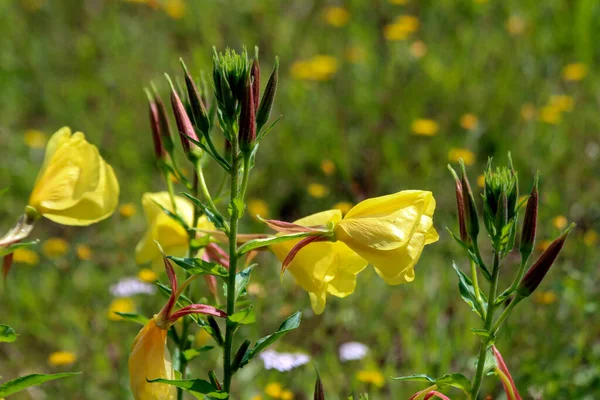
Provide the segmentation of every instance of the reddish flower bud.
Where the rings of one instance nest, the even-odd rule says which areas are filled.
[[[522,400],[511,375],[506,364],[503,359],[500,353],[494,345],[492,348],[496,363],[496,372],[499,376],[505,391],[509,400]]]
[[[315,383],[314,394],[314,400],[325,400],[324,390],[324,386],[317,370],[317,378]]]
[[[157,110],[159,119],[160,132],[162,144],[166,152],[170,154],[172,153],[174,145],[171,135],[170,125],[168,121],[168,116],[164,104],[161,99],[154,85],[151,83],[153,94],[153,100],[156,105]]]
[[[11,268],[13,261],[14,256],[14,252],[8,254],[3,257],[3,264],[2,271],[3,279],[6,280],[8,274]]]
[[[265,123],[268,121],[273,104],[276,93],[277,86],[278,82],[278,77],[279,61],[277,57],[275,60],[275,65],[273,71],[265,88],[260,104],[256,113],[256,117],[257,131],[260,132]]]
[[[237,371],[240,368],[244,366],[243,363],[244,357],[251,343],[251,341],[247,339],[240,345],[240,347],[236,353],[233,360],[232,361],[232,367],[233,371]]]
[[[164,148],[162,143],[161,132],[161,126],[159,113],[157,104],[156,103],[147,89],[145,89],[149,102],[149,115],[152,133],[152,137],[154,146],[155,155],[158,160],[164,160],[166,156],[166,152]]]
[[[249,77],[246,83],[244,99],[241,106],[242,107],[239,122],[239,138],[241,150],[245,152],[249,151],[256,140],[256,118],[253,91],[253,85]]]
[[[536,173],[533,186],[527,204],[522,229],[520,245],[520,250],[523,260],[527,260],[533,249],[535,242],[537,226],[538,204],[538,176]]]
[[[171,92],[170,99],[182,145],[182,146],[187,157],[197,157],[199,149],[194,143],[190,142],[189,138],[199,141],[191,121],[186,111],[185,107],[174,86],[169,76],[166,75],[167,78],[171,87]]]
[[[517,292],[523,297],[529,296],[539,285],[542,281],[559,254],[571,230],[574,228],[575,224],[573,222],[558,238],[553,241],[550,245],[540,256],[524,276],[519,285]]]
[[[479,223],[476,205],[466,172],[466,168],[462,159],[459,160],[461,168],[461,181],[463,192],[466,227],[469,236],[475,243],[479,230]]]
[[[456,196],[458,217],[460,236],[461,240],[468,245],[469,239],[466,228],[465,213],[464,194],[462,185],[461,181],[456,173],[449,164],[448,167],[453,176],[455,180],[455,192]]]
[[[252,79],[252,92],[254,108],[256,113],[259,106],[260,98],[260,68],[258,60],[254,59],[253,63],[251,68],[250,75]]]
[[[185,75],[185,82],[190,103],[191,112],[195,126],[203,133],[208,134],[210,127],[210,120],[204,103],[198,91],[195,83],[188,71],[182,59],[180,59]]]

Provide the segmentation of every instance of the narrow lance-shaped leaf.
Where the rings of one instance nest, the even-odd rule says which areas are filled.
[[[49,381],[55,380],[80,374],[79,371],[75,373],[44,374],[32,374],[20,377],[4,383],[0,385],[0,397],[5,397],[21,391],[29,387],[39,385]]]
[[[5,325],[0,325],[0,342],[6,342],[11,343],[15,341],[17,337],[17,335],[14,329],[9,326]]]
[[[256,356],[262,351],[275,342],[288,332],[299,327],[301,320],[301,311],[297,311],[283,322],[276,332],[270,335],[264,337],[257,341],[257,342],[251,351],[247,353],[243,363],[244,364]]]

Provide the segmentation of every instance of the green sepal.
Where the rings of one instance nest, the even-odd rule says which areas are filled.
[[[178,387],[195,396],[196,398],[203,399],[205,395],[217,399],[227,399],[229,394],[217,390],[217,388],[207,381],[199,379],[181,380],[173,380],[158,378],[160,379],[146,380],[151,383],[162,383]]]
[[[184,258],[180,257],[168,256],[167,258],[171,260],[179,266],[186,271],[191,274],[200,275],[212,275],[224,278],[228,278],[229,274],[227,269],[219,264],[205,261],[200,258]]]
[[[124,319],[124,320],[137,323],[142,325],[146,325],[149,321],[149,318],[146,317],[142,315],[136,313],[116,312],[115,310],[114,314],[118,315]]]
[[[0,342],[11,343],[15,341],[16,341],[17,335],[13,328],[9,326],[0,324]]]

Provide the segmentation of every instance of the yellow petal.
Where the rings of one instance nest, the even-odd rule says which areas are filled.
[[[170,385],[158,383],[150,383],[146,381],[159,378],[168,379],[174,379],[174,375],[169,352],[166,346],[167,331],[157,327],[153,317],[140,331],[134,340],[129,360],[130,386],[135,400],[174,400],[176,395],[175,387]]]

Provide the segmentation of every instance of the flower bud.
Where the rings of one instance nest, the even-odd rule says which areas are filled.
[[[323,383],[317,370],[317,378],[315,382],[314,396],[314,400],[323,400],[325,399]]]
[[[260,98],[260,67],[258,61],[258,59],[254,59],[251,69],[250,75],[252,80],[252,85],[253,91],[252,89],[253,103],[255,108],[254,112],[256,113],[259,106]]]
[[[465,166],[463,161],[461,158],[459,161],[461,168],[461,182],[463,191],[464,199],[465,220],[467,232],[472,241],[475,242],[479,231],[479,223],[476,205],[466,172]]]
[[[239,120],[239,135],[240,147],[243,152],[251,151],[252,146],[256,140],[256,118],[254,100],[253,85],[249,77],[247,81],[245,91],[245,96],[242,104],[242,108]]]
[[[208,316],[207,320],[209,324],[209,326],[213,329],[214,333],[213,337],[219,346],[222,346],[224,342],[222,334],[219,326],[216,321],[216,319],[212,316]]]
[[[154,146],[155,155],[158,160],[164,160],[166,156],[166,152],[163,146],[162,142],[161,133],[160,118],[158,108],[156,103],[147,89],[145,89],[149,102],[149,115],[152,133],[152,137]]]
[[[245,49],[241,54],[237,54],[234,50],[228,49],[223,53],[218,53],[213,47],[213,78],[215,89],[215,95],[222,113],[229,119],[234,119],[237,111],[237,105],[242,102],[245,96],[245,86],[249,76],[248,57]]]
[[[268,121],[275,97],[277,88],[278,80],[279,59],[277,57],[275,60],[275,65],[266,87],[263,93],[256,115],[257,131],[260,132],[265,123]]]
[[[184,70],[185,76],[185,82],[189,99],[191,113],[195,126],[204,134],[208,134],[210,127],[210,122],[206,108],[202,99],[198,91],[195,83],[188,71],[183,59],[179,59]]]
[[[251,343],[251,341],[247,339],[240,345],[240,347],[235,355],[233,360],[232,363],[232,370],[235,371],[242,367],[242,363],[248,349]]]
[[[527,260],[531,253],[535,244],[535,240],[537,227],[538,201],[538,175],[536,174],[531,192],[527,204],[523,224],[519,249],[521,253],[523,261]]]
[[[512,167],[512,161],[509,162],[509,168],[505,167],[499,167],[494,170],[491,169],[491,159],[486,168],[485,175],[484,196],[484,222],[487,230],[494,241],[499,241],[505,227],[516,215],[516,208],[518,197],[518,183],[517,176]]]
[[[214,370],[210,370],[208,374],[209,375],[209,379],[211,383],[218,390],[222,390],[222,387],[218,379]]]
[[[199,141],[191,121],[186,111],[185,107],[174,86],[169,76],[166,75],[168,81],[171,87],[171,95],[170,95],[172,107],[180,136],[183,149],[188,158],[192,157],[194,158],[198,156],[199,150],[198,146],[191,142],[188,138],[189,137],[197,141]]]
[[[455,180],[455,190],[456,196],[458,217],[460,237],[463,242],[468,244],[469,238],[467,232],[465,218],[465,213],[464,194],[462,185],[461,181],[456,173],[452,167],[449,164],[448,167],[453,176]]]
[[[170,154],[173,152],[174,145],[172,140],[170,128],[166,111],[164,104],[161,99],[156,89],[152,83],[151,85],[154,95],[153,100],[156,105],[159,121],[161,140],[163,146],[166,152]]]
[[[517,289],[517,292],[520,296],[525,297],[529,296],[539,285],[542,281],[559,254],[571,230],[574,228],[575,224],[573,222],[558,238],[554,240],[546,250],[542,253],[538,259],[527,272],[521,281]]]

